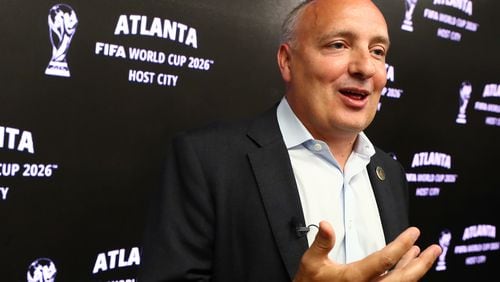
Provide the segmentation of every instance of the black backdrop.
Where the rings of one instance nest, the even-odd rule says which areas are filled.
[[[45,265],[50,261],[57,272],[56,281],[134,281],[140,264],[141,238],[151,192],[159,186],[166,141],[177,131],[217,120],[250,116],[267,108],[280,99],[283,87],[275,61],[279,38],[279,27],[284,16],[298,1],[185,0],[143,1],[65,1],[73,9],[78,22],[66,55],[70,76],[66,77],[45,74],[53,49],[49,36],[58,37],[48,26],[49,9],[61,2],[0,0],[0,224],[0,281],[27,281],[31,264]],[[367,133],[376,145],[394,154],[407,170],[412,194],[412,220],[422,231],[421,245],[438,243],[442,231],[451,237],[447,253],[440,261],[447,269],[436,271],[437,263],[424,281],[496,281],[500,277],[498,267],[499,241],[496,235],[499,193],[496,159],[499,155],[500,81],[500,36],[499,1],[444,1],[418,0],[411,16],[413,31],[402,30],[406,8],[405,1],[375,0],[388,19],[392,44],[388,60],[388,81],[377,117]],[[464,81],[472,90],[464,111],[466,124],[458,123],[461,86]],[[131,48],[152,54],[149,61],[131,59]],[[175,25],[176,34],[163,39],[163,30]],[[160,85],[165,77],[170,77],[170,85]],[[152,82],[139,81],[151,76]]]

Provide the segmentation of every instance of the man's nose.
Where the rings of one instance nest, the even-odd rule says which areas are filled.
[[[350,74],[355,77],[362,79],[366,79],[371,77],[375,74],[376,70],[374,59],[368,50],[364,51],[365,50],[353,50],[352,52],[348,69]]]

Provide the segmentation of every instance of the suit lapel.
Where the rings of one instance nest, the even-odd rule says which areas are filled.
[[[276,118],[276,111],[274,107],[273,109],[257,120],[250,129],[248,135],[259,147],[247,154],[256,179],[262,199],[273,234],[280,253],[291,279],[293,278],[298,267],[301,258],[308,246],[306,237],[298,237],[294,229],[298,223],[304,223],[304,218],[296,185],[287,150],[283,141]]]
[[[379,211],[386,241],[388,243],[395,239],[401,230],[401,217],[400,213],[404,211],[398,211],[396,207],[400,206],[397,202],[394,189],[391,185],[390,177],[391,173],[387,171],[387,168],[377,153],[372,157],[370,162],[367,167],[372,187],[373,188]],[[386,175],[384,179],[378,176],[377,167],[383,170]]]

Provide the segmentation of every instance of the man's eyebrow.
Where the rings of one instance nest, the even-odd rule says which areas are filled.
[[[390,45],[390,41],[388,37],[380,35],[381,36],[375,36],[372,40],[372,42],[381,43],[387,46],[388,48]]]
[[[338,37],[354,38],[356,37],[355,34],[349,31],[337,30],[335,30],[321,35],[318,39],[319,39],[319,42],[322,42],[330,40],[331,38]]]
[[[337,30],[322,35],[318,37],[319,41],[320,42],[324,42],[330,40],[331,38],[338,37],[352,38],[356,38],[357,36],[356,34],[350,31],[341,30]],[[370,42],[380,43],[386,45],[388,48],[390,45],[390,41],[388,37],[383,35],[378,35],[371,38]]]

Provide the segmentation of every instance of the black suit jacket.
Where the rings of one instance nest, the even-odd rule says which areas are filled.
[[[304,223],[304,217],[288,153],[278,126],[275,107],[255,120],[230,124],[217,124],[203,129],[181,134],[174,139],[166,165],[165,182],[159,193],[155,195],[155,200],[146,234],[142,256],[140,282],[149,281],[290,281],[295,275],[302,255],[308,247],[306,236],[298,236],[295,229],[299,225]],[[379,210],[386,240],[390,242],[408,226],[408,189],[402,166],[377,148],[376,153],[371,159],[368,170]],[[378,178],[375,172],[377,165],[384,169],[386,176],[385,181]]]

